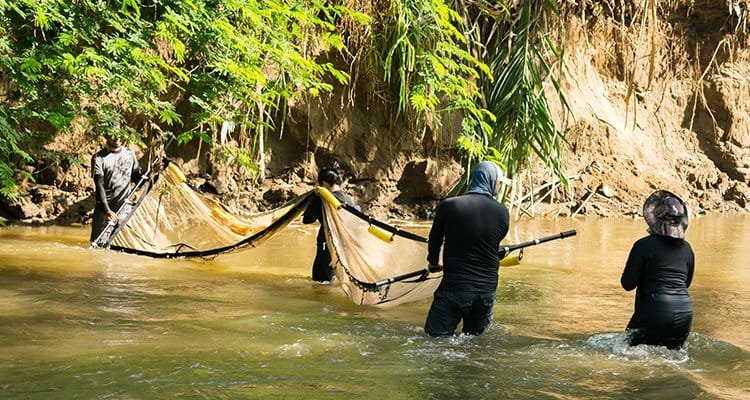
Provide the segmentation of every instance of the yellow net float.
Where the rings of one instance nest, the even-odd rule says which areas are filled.
[[[516,255],[504,257],[504,258],[500,260],[500,266],[506,267],[518,265],[520,264],[522,259],[523,259],[523,249],[521,249]]]
[[[341,203],[330,191],[323,187],[319,187],[318,192],[319,196],[329,203],[333,208],[337,209],[341,208],[342,204]]]
[[[186,182],[186,178],[182,171],[174,164],[170,162],[167,167],[166,169],[167,173],[178,183]]]
[[[251,233],[252,227],[249,225],[236,220],[219,205],[214,205],[211,209],[212,214],[223,224],[231,229],[235,233],[244,236],[246,236]]]
[[[387,231],[378,227],[374,225],[369,225],[368,232],[377,238],[389,244],[393,242],[395,234]]]
[[[389,243],[393,242],[394,238],[394,234],[378,227],[374,225],[369,225],[368,232],[377,238],[384,242]],[[318,195],[331,205],[334,209],[338,209],[342,207],[342,204],[330,191],[323,187],[318,187]]]

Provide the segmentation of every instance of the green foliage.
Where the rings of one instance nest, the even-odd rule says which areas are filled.
[[[238,147],[230,143],[229,145],[218,148],[215,153],[217,157],[228,163],[230,162],[234,162],[241,167],[252,176],[256,176],[259,172],[259,168],[253,157],[254,155],[245,148]]]
[[[24,151],[18,147],[19,135],[12,127],[12,121],[9,121],[9,117],[4,106],[0,105],[0,195],[12,200],[17,197],[16,175],[23,172],[14,167],[15,163],[13,163],[14,159],[22,161],[31,161],[31,157]]]
[[[477,82],[492,79],[489,67],[467,51],[466,38],[462,31],[462,17],[442,0],[391,0],[389,12],[382,16],[378,22],[379,33],[375,40],[375,55],[377,64],[383,68],[385,81],[393,84],[398,95],[398,108],[400,112],[417,114],[421,122],[439,129],[442,115],[451,112],[460,112],[463,118],[462,132],[465,137],[460,143],[468,144],[464,148],[470,151],[475,146],[467,146],[478,132],[485,134],[492,131],[491,125],[495,117],[480,105],[481,94]]]
[[[237,136],[248,136],[245,141],[252,142],[260,126],[272,126],[274,113],[290,99],[307,94],[314,96],[330,91],[334,82],[345,85],[350,77],[329,63],[316,61],[317,54],[311,51],[341,50],[345,42],[336,32],[335,20],[346,14],[366,23],[362,15],[326,0],[0,0],[0,78],[7,91],[0,93],[0,102],[3,106],[0,157],[0,193],[7,195],[14,193],[13,175],[18,162],[29,162],[28,154],[20,149],[48,141],[55,133],[69,130],[80,123],[93,135],[109,134],[142,143],[152,126],[178,134],[182,142],[198,138],[204,140],[215,138],[217,128],[225,121],[231,121],[240,128]],[[240,164],[250,165],[245,157]],[[253,157],[251,148],[244,152]]]
[[[415,113],[423,124],[438,128],[445,112],[458,112],[462,115],[461,134],[456,145],[471,159],[488,159],[504,166],[511,176],[525,166],[533,155],[537,156],[565,182],[561,164],[561,151],[564,141],[550,114],[543,88],[545,80],[549,79],[565,102],[548,60],[559,61],[563,57],[546,31],[543,18],[555,14],[555,4],[548,0],[521,0],[508,9],[502,2],[458,0],[390,0],[389,11],[377,23],[379,33],[375,41],[377,60],[384,72],[384,79],[394,85],[400,112]]]
[[[487,138],[488,147],[496,150],[495,155],[511,176],[524,168],[534,154],[564,183],[568,183],[562,167],[562,149],[566,142],[564,136],[557,128],[550,112],[544,90],[545,81],[549,80],[557,92],[563,105],[568,106],[555,76],[552,62],[562,61],[562,52],[546,29],[545,17],[555,16],[557,9],[551,0],[523,0],[517,3],[513,11],[483,8],[475,18],[470,19],[473,30],[478,33],[473,38],[475,47],[485,50],[487,63],[492,66],[494,81],[486,83],[483,89],[488,108],[496,118],[492,135]]]
[[[547,55],[560,56],[540,21],[555,8],[551,0],[520,0],[510,10],[498,1],[454,0],[401,0],[371,1],[375,9],[370,17],[343,4],[360,4],[351,0],[0,0],[0,196],[13,197],[20,167],[42,151],[41,146],[60,132],[84,128],[92,135],[108,134],[141,144],[150,142],[148,134],[174,133],[179,144],[198,139],[219,147],[220,158],[262,175],[268,133],[282,128],[289,100],[319,96],[349,82],[349,75],[334,65],[332,54],[340,53],[346,63],[352,37],[342,35],[344,26],[358,25],[373,38],[370,55],[398,99],[398,111],[415,123],[415,132],[439,131],[447,115],[461,117],[461,136],[456,145],[470,157],[496,160],[515,174],[535,153],[561,176],[560,149],[564,140],[552,121],[542,89],[545,78],[556,84]]]

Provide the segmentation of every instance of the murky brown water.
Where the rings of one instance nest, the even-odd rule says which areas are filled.
[[[429,299],[384,310],[352,305],[336,286],[311,284],[308,277],[314,249],[315,227],[292,226],[260,247],[207,261],[159,260],[88,249],[86,228],[0,228],[0,398],[46,399],[89,398],[143,399],[148,398],[296,398],[449,399],[456,398],[571,399],[750,399],[750,216],[694,217],[687,235],[696,253],[697,269],[691,293],[695,309],[694,325],[687,351],[672,351],[646,346],[627,348],[622,331],[631,313],[633,296],[619,288],[619,277],[632,242],[646,233],[641,219],[521,221],[514,225],[508,241],[514,243],[574,228],[579,236],[527,249],[522,265],[503,269],[496,307],[496,325],[483,336],[436,340],[425,337],[421,330]],[[423,234],[428,226],[414,227]]]

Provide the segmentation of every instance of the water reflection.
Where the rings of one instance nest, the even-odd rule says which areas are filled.
[[[644,234],[645,223],[636,219],[566,219],[515,223],[509,242],[518,242],[569,229],[578,229],[578,236],[527,249],[523,265],[501,269],[495,325],[483,336],[432,340],[421,329],[430,300],[384,309],[356,306],[334,285],[311,284],[309,276],[314,249],[315,227],[293,226],[261,247],[211,260],[156,260],[104,251],[87,251],[86,229],[50,228],[2,228],[0,236],[0,398],[377,398],[411,399],[418,398],[610,399],[667,398],[750,399],[750,320],[750,274],[743,264],[749,255],[750,218],[713,216],[694,218],[687,235],[697,254],[696,276],[691,291],[695,307],[694,327],[684,352],[646,346],[626,347],[623,329],[632,311],[632,295],[619,288],[619,279],[630,245]]]

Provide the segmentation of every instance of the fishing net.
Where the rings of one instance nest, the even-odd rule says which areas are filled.
[[[185,177],[176,165],[169,163],[159,176],[153,186],[141,200],[130,218],[113,238],[110,248],[124,252],[160,258],[179,257],[207,257],[249,246],[256,246],[286,226],[303,212],[314,192],[309,192],[296,198],[280,207],[269,211],[252,214],[231,211],[226,207],[191,188],[185,181]]]
[[[155,181],[134,205],[135,211],[114,230],[110,248],[124,252],[160,258],[183,257],[208,257],[250,246],[254,247],[285,227],[302,213],[310,203],[316,192],[310,191],[273,210],[252,214],[233,211],[191,188],[185,181],[185,175],[173,164],[169,163]],[[427,269],[427,239],[372,218],[350,205],[341,203],[327,190],[320,188],[318,193],[323,199],[323,225],[337,280],[346,294],[353,302],[363,305],[390,306],[431,297],[441,280],[442,272],[430,273]],[[501,259],[515,249],[570,235],[564,234],[503,248]],[[518,264],[520,256],[509,258],[513,264]]]
[[[325,189],[320,189],[320,194],[324,199],[324,223],[328,246],[336,273],[336,277],[343,290],[353,302],[364,305],[391,306],[432,296],[442,277],[442,273],[427,273],[427,238],[402,230],[369,217],[353,207],[339,202]],[[409,278],[392,282],[392,278],[411,273],[417,274]]]

